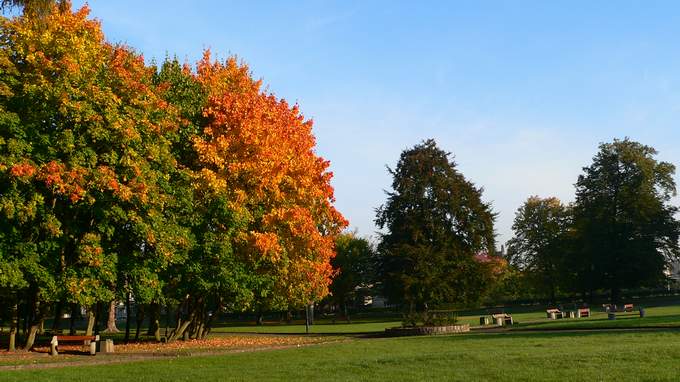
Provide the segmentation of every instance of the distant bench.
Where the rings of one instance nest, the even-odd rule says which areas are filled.
[[[605,309],[605,312],[633,312],[634,310],[634,305],[632,304],[624,304],[623,308],[621,309],[614,304],[603,304],[603,308]]]
[[[558,309],[556,308],[546,309],[547,317],[547,318],[552,319],[564,318],[564,313]]]
[[[50,345],[50,355],[58,355],[58,346],[60,342],[67,343],[82,342],[84,347],[89,344],[89,354],[94,355],[96,354],[96,346],[100,339],[99,335],[94,336],[60,335],[56,335],[52,337]]]
[[[496,313],[491,315],[493,320],[497,323],[502,322],[503,325],[513,325],[513,319],[511,315],[510,314],[502,313]]]

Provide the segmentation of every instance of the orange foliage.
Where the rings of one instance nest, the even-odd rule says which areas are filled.
[[[195,138],[194,143],[202,168],[197,177],[197,185],[211,193],[228,195],[236,210],[249,217],[250,231],[241,237],[241,250],[259,262],[280,263],[275,269],[278,292],[289,301],[299,304],[327,295],[332,272],[330,260],[334,255],[334,238],[348,223],[333,206],[333,188],[329,185],[332,174],[328,170],[329,162],[314,153],[315,141],[312,131],[312,121],[304,119],[297,105],[290,106],[286,101],[261,91],[261,82],[251,79],[247,66],[238,64],[233,57],[224,63],[212,62],[208,51],[198,65],[197,76],[210,95],[204,114],[208,121],[201,136]],[[254,215],[252,211],[263,211],[262,215]]]

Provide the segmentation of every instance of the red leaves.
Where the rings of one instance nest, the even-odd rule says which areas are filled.
[[[34,175],[36,171],[35,167],[27,163],[21,163],[13,166],[10,170],[10,174],[15,177],[24,178],[29,178]]]

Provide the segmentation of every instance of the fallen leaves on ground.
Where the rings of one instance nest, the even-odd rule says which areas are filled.
[[[221,335],[199,340],[195,339],[186,341],[180,340],[168,343],[158,343],[154,341],[144,340],[125,344],[115,343],[115,354],[152,354],[167,355],[196,352],[216,352],[235,350],[244,350],[298,346],[326,342],[334,340],[333,338],[323,337],[288,336],[274,335]],[[50,350],[47,344],[36,346],[32,352],[20,351],[11,353],[5,350],[0,350],[0,364],[26,363],[37,362],[48,362],[56,360],[66,361],[71,358],[79,358],[79,354],[86,355],[90,348],[78,343],[74,344],[63,344],[59,346],[59,357],[46,357]]]

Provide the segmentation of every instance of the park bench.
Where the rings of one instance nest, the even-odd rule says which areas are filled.
[[[506,325],[513,325],[513,319],[511,315],[510,314],[502,313],[495,313],[497,314],[492,314],[493,321],[499,324]]]
[[[99,335],[94,336],[60,335],[56,335],[52,337],[50,345],[50,355],[58,355],[58,346],[60,342],[65,343],[82,342],[84,347],[85,346],[89,345],[89,352],[92,356],[96,354],[96,346],[98,341],[100,340]]]
[[[578,318],[590,317],[590,309],[588,308],[580,308],[577,310]]]
[[[623,308],[618,307],[617,305],[611,304],[603,304],[603,309],[604,307],[605,312],[633,312],[634,308],[634,304],[624,304]]]
[[[558,309],[556,308],[546,309],[547,317],[547,318],[552,319],[562,318],[564,317],[564,313]]]

